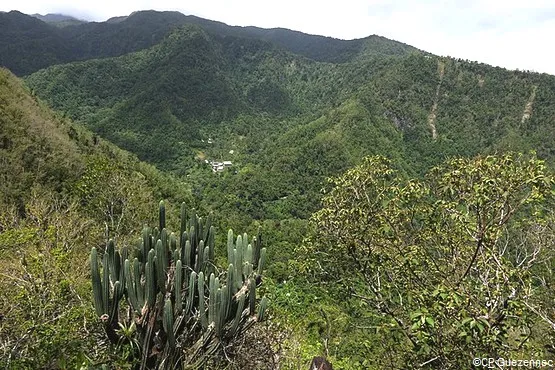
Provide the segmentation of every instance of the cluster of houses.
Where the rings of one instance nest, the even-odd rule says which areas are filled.
[[[210,164],[214,173],[218,172],[222,172],[224,169],[232,166],[232,162],[230,161],[225,161],[221,162],[205,160],[205,163]]]
[[[224,171],[224,169],[232,166],[232,162],[230,161],[223,161],[221,162],[209,160],[205,160],[205,163],[210,165],[212,167],[212,171],[215,173]],[[213,144],[214,142],[213,138],[208,138],[207,143],[209,144]],[[232,154],[235,152],[231,149],[228,153]],[[204,142],[204,140],[201,141]]]

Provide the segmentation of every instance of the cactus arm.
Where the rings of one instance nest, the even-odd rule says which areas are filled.
[[[137,298],[138,305],[141,309],[144,305],[145,301],[145,290],[141,281],[140,263],[138,259],[136,257],[133,261],[133,274],[135,282],[134,285],[135,290],[135,294]]]
[[[191,268],[194,262],[195,261],[191,261],[191,244],[189,240],[187,240],[185,244],[185,250],[183,262],[185,267]]]
[[[159,206],[159,229],[162,230],[166,227],[166,214],[165,205],[164,201],[160,201]]]
[[[152,248],[149,252],[147,260],[148,260],[145,268],[146,272],[145,274],[146,276],[145,282],[147,301],[149,307],[153,306],[155,302],[156,290],[156,278],[154,264],[154,259],[155,253]]]
[[[126,283],[126,288],[127,296],[129,300],[131,306],[137,313],[141,308],[138,301],[136,294],[136,290],[133,283],[133,277],[131,274],[131,269],[130,262],[127,258],[124,263],[124,271],[127,276]]]
[[[177,313],[181,312],[182,308],[182,279],[183,275],[181,259],[176,262],[176,264],[174,278],[174,289],[175,297],[176,313]]]
[[[265,318],[265,313],[267,306],[267,297],[263,297],[260,303],[259,310],[257,316],[257,321],[263,321]]]
[[[262,248],[258,265],[258,274],[261,275],[263,271],[266,259],[266,248]]]
[[[176,234],[172,232],[169,237],[170,242],[169,244],[170,250],[172,253],[178,250],[177,243],[177,239]]]
[[[237,333],[237,329],[241,320],[245,302],[245,294],[240,294],[239,298],[238,299],[238,305],[234,320],[230,331],[230,335],[233,336]]]
[[[208,246],[207,245],[204,249],[203,253],[203,257],[202,261],[201,270],[204,270],[208,272],[209,268],[208,269],[209,265],[211,265],[210,261],[209,257],[210,259],[209,253],[210,255],[210,251]]]
[[[180,259],[185,262],[188,259],[186,255],[186,249],[185,247],[188,240],[188,234],[185,230],[180,236],[180,241],[181,255]],[[185,265],[188,265],[186,262]]]
[[[199,303],[199,311],[201,320],[201,324],[204,330],[206,330],[208,325],[208,323],[205,306],[204,284],[205,284],[204,274],[201,270],[198,275],[198,281]]]
[[[161,241],[163,246],[167,249],[169,245],[169,237],[167,229],[163,228],[165,229],[162,229],[160,235],[160,239]]]
[[[155,266],[156,264],[157,285],[159,289],[164,294],[166,290],[165,288],[167,269],[167,258],[166,249],[163,244],[162,240],[158,240],[156,244],[156,261]]]
[[[227,275],[226,288],[228,291],[227,296],[232,297],[234,296],[237,291],[236,287],[235,276],[235,269],[232,263],[228,267]],[[225,312],[226,312],[226,318],[231,310],[231,301],[230,299],[227,303],[227,304]]]
[[[142,254],[141,252],[142,257],[141,261],[142,263],[146,263],[146,259],[149,251],[150,249],[150,238],[151,232],[149,228],[145,226],[142,231],[142,245],[141,243],[142,249]]]
[[[252,244],[248,244],[246,250],[244,257],[244,261],[249,263],[252,264],[253,262],[253,249]]]
[[[173,328],[174,321],[172,304],[170,299],[166,299],[163,312],[163,328],[167,335],[168,341],[170,348],[175,349],[175,338]]]
[[[221,317],[223,316],[222,303],[222,289],[218,288],[215,295],[216,299],[215,310],[215,328],[216,336],[220,336],[221,335],[222,327],[222,321]]]
[[[227,246],[227,251],[228,259],[228,263],[235,263],[233,250],[234,251],[233,239],[234,237],[233,232],[231,229],[228,231]]]
[[[109,319],[111,324],[112,323],[116,323],[118,320],[118,314],[119,302],[121,298],[123,295],[123,287],[120,282],[121,281],[116,281],[114,285],[114,290],[111,305],[111,313]]]
[[[187,230],[187,212],[186,205],[184,202],[181,204],[180,211],[180,234],[178,235],[182,236]],[[180,242],[180,245],[183,249],[184,245],[184,241],[183,238]]]
[[[98,258],[97,251],[94,246],[91,251],[91,268],[92,284],[94,301],[94,305],[96,313],[99,317],[105,313],[104,309],[103,298],[102,286],[99,269],[98,262]]]
[[[105,253],[103,259],[103,276],[102,283],[103,297],[102,295],[104,305],[103,312],[107,314],[109,311],[110,284],[109,269],[109,258],[108,253]]]
[[[200,272],[203,264],[204,256],[204,241],[200,240],[197,246],[196,255],[195,270],[197,273]]]
[[[215,278],[215,274],[211,272],[209,282],[209,304],[208,317],[208,321],[211,325],[215,320],[215,307],[216,295]]]
[[[110,270],[111,270],[112,279],[114,283],[118,280],[123,284],[124,276],[123,277],[122,266],[122,261],[120,253],[116,250],[114,253],[113,265]]]
[[[186,312],[189,313],[191,312],[195,295],[195,285],[197,274],[193,271],[190,275],[189,281],[188,296],[186,304]]]
[[[255,311],[256,295],[256,285],[255,280],[252,276],[249,280],[248,289],[249,287],[249,313],[250,315],[254,315]]]
[[[197,245],[196,230],[194,226],[190,229],[189,235],[190,249],[190,262],[189,266],[194,269],[195,265],[195,252],[197,249]]]

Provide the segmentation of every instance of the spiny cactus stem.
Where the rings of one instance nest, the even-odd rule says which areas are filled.
[[[99,269],[98,262],[97,250],[93,247],[91,251],[91,266],[92,284],[94,300],[94,304],[96,312],[99,317],[104,314],[104,308],[103,299],[102,286]]]
[[[162,230],[166,227],[166,218],[165,220],[166,213],[164,201],[160,201],[159,206],[159,229]]]
[[[165,301],[163,313],[164,317],[163,322],[164,331],[166,332],[168,339],[169,344],[171,348],[175,348],[175,340],[173,328],[174,322],[173,313],[173,309],[170,298]]]
[[[264,269],[266,257],[266,249],[262,247],[260,231],[250,244],[247,233],[234,236],[232,229],[228,231],[227,274],[222,273],[221,283],[214,265],[215,251],[212,215],[203,220],[194,211],[188,215],[184,203],[181,208],[180,234],[176,235],[166,228],[165,202],[160,202],[158,227],[144,227],[134,259],[125,247],[116,250],[113,240],[109,241],[102,261],[98,261],[98,252],[94,247],[91,251],[91,270],[95,310],[104,323],[106,332],[111,342],[117,344],[120,339],[116,331],[118,322],[120,300],[124,297],[132,308],[129,312],[137,326],[136,334],[142,348],[141,369],[154,368],[165,368],[176,359],[176,345],[193,342],[190,352],[193,356],[189,365],[196,363],[199,368],[205,365],[206,359],[220,348],[223,338],[231,339],[264,317],[268,300],[264,296],[256,308],[256,279]],[[154,345],[164,349],[153,356]]]

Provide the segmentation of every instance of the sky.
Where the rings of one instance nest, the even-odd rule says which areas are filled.
[[[180,0],[118,0],[1,0],[0,11],[18,10],[28,14],[62,13],[91,21],[103,21],[111,17],[126,15],[137,10],[175,10],[187,15],[193,15],[238,26],[256,26],[265,28],[282,27],[309,33],[344,39],[360,38],[375,34],[405,43],[435,54],[477,61],[510,69],[530,70],[555,75],[555,49],[552,45],[555,38],[555,0],[343,0],[339,1],[287,0],[274,1],[248,0]]]

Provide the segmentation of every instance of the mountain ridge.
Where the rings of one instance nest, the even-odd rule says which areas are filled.
[[[230,35],[215,35],[194,24],[175,29],[160,43],[147,49],[122,56],[54,66],[28,76],[26,80],[39,96],[74,119],[82,121],[94,131],[151,163],[178,174],[191,176],[201,183],[211,170],[196,158],[225,160],[233,158],[239,174],[227,178],[226,186],[245,192],[239,184],[245,175],[260,191],[257,207],[252,197],[248,202],[236,202],[255,218],[296,216],[305,218],[318,207],[319,190],[326,177],[335,175],[358,163],[364,155],[389,154],[402,171],[411,175],[421,174],[448,158],[494,152],[509,149],[521,151],[537,150],[539,155],[554,163],[553,136],[549,121],[554,115],[555,80],[554,76],[513,71],[419,53],[400,55],[374,55],[342,63],[320,62],[293,53],[264,40]],[[269,178],[274,185],[261,185],[258,176]],[[207,145],[208,139],[216,140],[217,145]],[[253,169],[261,175],[252,176]]]
[[[118,158],[118,167],[127,171],[141,172],[155,187],[164,188],[155,177],[164,177],[151,166],[138,160],[134,154],[123,150],[88,130],[80,124],[72,122],[63,115],[53,111],[48,107],[19,79],[5,68],[0,68],[0,129],[0,157],[3,161],[0,177],[7,181],[2,181],[0,201],[8,203],[21,199],[27,199],[29,190],[35,186],[41,186],[59,193],[67,194],[84,173],[88,157]],[[175,184],[168,176],[165,181]]]
[[[485,198],[494,221],[505,214],[512,197],[502,182],[517,193],[528,186],[526,175],[505,166],[490,154],[536,151],[550,169],[555,168],[555,76],[517,71],[428,54],[374,37],[359,43],[322,43],[310,51],[322,61],[289,50],[310,39],[288,32],[288,49],[276,43],[285,33],[255,38],[256,31],[230,28],[220,23],[181,24],[182,14],[139,12],[125,19],[60,28],[16,15],[47,33],[30,33],[53,41],[80,40],[79,61],[61,62],[77,55],[71,48],[46,62],[52,64],[20,79],[0,67],[0,227],[0,264],[16,279],[0,279],[0,313],[8,313],[0,323],[0,351],[14,368],[51,368],[127,364],[134,355],[124,349],[108,348],[92,305],[87,253],[93,245],[102,253],[108,237],[116,236],[118,246],[135,247],[140,226],[153,220],[159,199],[168,199],[168,225],[177,225],[181,200],[210,217],[216,230],[245,230],[251,235],[261,235],[268,252],[264,288],[271,298],[271,325],[261,328],[260,339],[280,348],[280,367],[305,369],[312,356],[328,342],[334,366],[347,369],[376,368],[408,368],[431,358],[419,343],[399,340],[399,330],[378,311],[373,311],[349,288],[368,285],[344,257],[364,243],[360,262],[371,257],[380,267],[380,249],[401,246],[403,253],[391,260],[402,276],[411,268],[425,276],[432,261],[415,258],[432,245],[443,246],[454,224],[468,258],[486,247],[467,235],[467,226],[480,221]],[[412,317],[429,328],[446,328],[449,335],[430,343],[430,349],[440,349],[450,335],[463,351],[456,362],[467,365],[466,354],[500,340],[494,324],[481,331],[477,321],[442,321],[440,313],[466,293],[466,286],[451,296],[444,283],[438,296],[435,276],[423,295],[409,293],[399,301],[426,313],[426,318],[406,312],[407,333],[420,338]],[[327,267],[311,240],[326,212],[347,216],[348,223],[338,223],[329,230],[354,232],[347,242],[325,238],[332,248],[323,252],[333,258]],[[514,358],[553,353],[554,341],[550,325],[531,328],[525,319],[522,333],[535,332],[530,346],[515,344]],[[551,222],[514,240],[516,247],[543,239],[547,247],[553,239]],[[46,61],[25,65],[21,52],[13,54],[13,63],[30,71]],[[432,170],[454,157],[463,164],[447,172]],[[235,350],[251,355],[260,350],[259,339]],[[353,193],[333,199],[333,188],[352,187]],[[225,258],[226,233],[220,233],[217,253]],[[492,234],[503,250],[513,250],[501,234]],[[387,157],[395,177],[377,161],[375,156]],[[455,263],[463,279],[473,264]],[[7,46],[14,50],[36,40],[31,37]],[[469,330],[475,345],[451,329]],[[548,309],[553,297],[547,294],[537,303]],[[257,368],[252,361],[245,365],[237,362],[228,368]],[[532,183],[551,182],[547,177],[531,175]],[[337,273],[343,274],[348,285],[336,285]],[[484,292],[481,278],[474,282],[476,293]],[[435,185],[421,179],[435,171]],[[476,317],[490,300],[476,304]],[[508,290],[498,295],[500,303],[511,294]],[[57,45],[43,43],[42,54]],[[462,301],[456,314],[467,315]],[[347,206],[328,207],[336,199]],[[552,203],[546,203],[545,213],[553,212]],[[266,359],[275,357],[263,350],[260,355]],[[445,256],[454,256],[448,242]],[[345,61],[334,60],[346,50]],[[430,227],[412,234],[426,222]],[[486,259],[471,268],[479,271]],[[41,330],[27,330],[42,322]],[[468,195],[473,203],[459,202]],[[219,169],[213,162],[226,162]]]
[[[229,26],[224,23],[187,15],[177,12],[137,11],[128,16],[112,18],[105,22],[90,22],[62,27],[46,28],[37,24],[31,24],[22,30],[18,29],[8,32],[6,27],[0,27],[0,39],[10,39],[10,45],[0,43],[0,55],[5,53],[4,59],[0,59],[0,64],[8,68],[18,75],[26,75],[50,65],[89,59],[116,56],[150,47],[161,41],[173,28],[189,24],[201,25],[209,34],[257,38],[272,42],[290,51],[318,61],[345,62],[371,50],[374,54],[387,55],[399,55],[409,52],[419,52],[415,48],[383,37],[371,36],[362,39],[342,40],[322,36],[305,34],[301,32],[278,28],[268,30],[252,26],[248,27]],[[0,14],[0,26],[9,22],[17,24],[30,22],[25,17],[34,18],[13,10],[12,12]],[[24,33],[37,28],[36,33],[43,34],[42,38],[53,39],[50,43],[45,41],[38,51],[25,46],[34,40]],[[36,60],[26,65],[18,65],[23,58],[32,54]],[[58,50],[57,44],[64,44],[65,50]],[[44,60],[44,54],[50,55],[49,60]]]
[[[35,14],[31,14],[31,16],[36,18],[46,23],[50,23],[55,25],[59,27],[64,27],[70,25],[74,25],[88,22],[83,20],[72,16],[59,13],[49,13],[44,15],[36,13]]]

